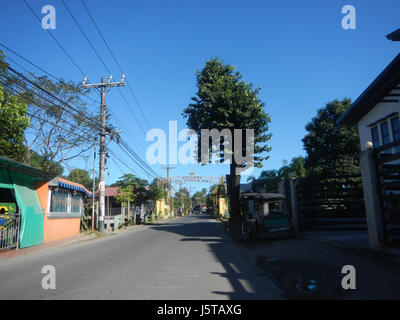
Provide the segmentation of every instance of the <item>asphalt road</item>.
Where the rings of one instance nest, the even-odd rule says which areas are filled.
[[[224,299],[275,299],[280,297],[273,283],[266,277],[260,277],[241,248],[225,232],[221,224],[205,216],[188,216],[165,223],[134,228],[109,237],[36,251],[26,255],[0,260],[0,300],[9,299]],[[41,272],[44,265],[53,265],[56,271],[56,289],[43,290],[41,283],[44,276]]]

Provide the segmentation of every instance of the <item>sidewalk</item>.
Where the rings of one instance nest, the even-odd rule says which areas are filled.
[[[14,249],[0,252],[0,260],[18,256],[26,255],[33,252],[38,251],[49,248],[59,246],[66,245],[81,241],[90,240],[96,238],[96,234],[90,234],[80,233],[80,234],[74,237],[67,238],[30,247],[16,250]]]
[[[316,231],[308,231],[302,232],[300,236],[301,238],[317,240],[329,243],[352,250],[368,252],[372,254],[374,253],[369,246],[368,234],[366,230],[339,230],[327,231],[320,230]],[[384,255],[386,254],[395,257],[400,257],[400,249],[392,248],[387,247],[384,251],[374,254],[380,255]]]

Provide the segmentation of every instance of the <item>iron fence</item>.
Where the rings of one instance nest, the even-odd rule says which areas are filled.
[[[376,166],[377,170],[379,185],[381,204],[381,209],[383,216],[383,220],[385,232],[385,239],[388,246],[400,247],[400,139],[390,144],[374,149]]]
[[[0,218],[0,251],[4,250],[13,249],[19,249],[19,240],[20,224],[21,216],[20,212],[16,212],[18,213],[3,215]]]

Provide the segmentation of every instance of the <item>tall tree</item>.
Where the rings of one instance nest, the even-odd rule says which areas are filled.
[[[89,173],[85,170],[77,168],[72,170],[71,170],[67,177],[66,178],[74,182],[79,183],[83,185],[89,190],[93,189],[92,188],[92,184],[93,180],[90,178]]]
[[[71,159],[88,157],[93,144],[96,129],[93,124],[97,122],[98,117],[92,115],[88,112],[86,103],[81,99],[84,92],[79,85],[72,82],[55,82],[45,77],[36,77],[34,80],[37,86],[44,89],[52,95],[60,99],[66,103],[66,105],[48,95],[36,87],[26,88],[26,101],[28,104],[28,111],[31,116],[31,124],[28,130],[29,135],[26,135],[26,144],[28,148],[36,151],[43,158],[42,165],[43,169],[48,170],[47,163],[52,162],[66,165]],[[75,110],[72,109],[68,106],[72,106]]]
[[[21,101],[19,97],[5,90],[0,85],[0,155],[22,162],[26,160],[26,149],[24,145],[24,131],[29,125],[29,119],[26,115],[27,109],[27,105]]]
[[[176,208],[183,208],[183,214],[187,214],[190,209],[192,206],[192,202],[189,191],[188,192],[187,188],[180,188],[175,194],[174,200],[174,204]]]
[[[24,105],[28,105],[26,113],[30,121],[24,137],[24,143],[27,150],[26,154],[26,163],[37,166],[47,171],[53,171],[55,164],[64,165],[71,159],[78,158],[85,158],[93,145],[94,136],[98,129],[97,125],[99,117],[89,112],[84,97],[87,91],[71,81],[53,81],[44,76],[38,77],[32,73],[23,74],[12,68],[4,59],[0,50],[0,79],[7,87],[10,92],[17,93],[20,102]],[[113,128],[107,128],[110,133]],[[24,128],[24,124],[19,127]]]
[[[7,87],[0,86],[0,155],[19,161],[25,161],[26,155],[26,149],[24,146],[24,135],[25,129],[29,126],[30,122],[27,116],[27,104],[23,102],[20,95],[16,94],[11,90],[8,90]],[[2,51],[0,51],[0,78],[1,82],[6,81],[7,67],[4,61],[4,55]]]
[[[282,165],[280,169],[266,170],[262,171],[259,178],[249,177],[248,181],[253,181],[252,188],[253,191],[258,191],[261,189],[267,190],[276,188],[279,181],[288,179],[292,175],[299,177],[304,177],[308,174],[304,166],[305,160],[303,156],[293,157],[289,164],[285,159],[282,163]]]
[[[244,163],[238,163],[235,153],[230,165],[230,175],[229,186],[231,222],[236,223],[240,214],[239,206],[240,186],[240,167],[247,166],[253,166],[262,167],[262,161],[269,157],[265,154],[272,149],[266,143],[272,135],[266,133],[268,129],[268,125],[271,120],[270,116],[263,110],[264,104],[258,97],[261,88],[253,89],[252,83],[246,84],[239,72],[234,72],[235,68],[231,65],[225,64],[220,59],[211,59],[206,63],[204,68],[196,73],[197,86],[198,90],[196,96],[191,98],[193,102],[183,111],[183,116],[187,118],[187,125],[197,133],[199,143],[205,143],[209,141],[201,141],[201,129],[216,129],[220,132],[225,129],[230,132],[231,140],[230,150],[249,156],[246,149],[246,142],[254,144],[253,159]],[[218,142],[211,139],[210,151],[215,147],[221,150],[218,156],[221,161],[230,155],[223,151],[229,146],[226,139],[221,137]],[[240,146],[240,140],[235,142],[234,129],[254,129],[254,141],[247,141],[242,137]],[[236,142],[239,146],[238,150],[233,150]]]
[[[303,139],[304,148],[307,153],[305,164],[306,169],[313,175],[344,175],[353,174],[359,172],[359,156],[360,148],[358,132],[356,126],[349,126],[339,125],[337,122],[340,117],[351,106],[351,100],[347,98],[340,101],[336,100],[327,103],[325,107],[319,109],[316,116],[305,126],[308,133]]]

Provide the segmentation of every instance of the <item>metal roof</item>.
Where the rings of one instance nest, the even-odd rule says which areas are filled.
[[[400,28],[395,31],[391,33],[386,36],[387,38],[388,39],[394,41],[400,41]]]
[[[5,157],[0,156],[0,168],[3,168],[12,171],[25,174],[26,175],[37,178],[37,180],[41,180],[48,181],[55,177],[56,175],[57,174],[50,173],[34,167],[10,159]]]
[[[400,99],[400,94],[390,94],[391,91],[400,89],[400,53],[394,59],[378,76],[359,97],[355,100],[347,111],[338,119],[338,123],[343,124],[355,124],[366,114],[380,102],[398,102]]]

